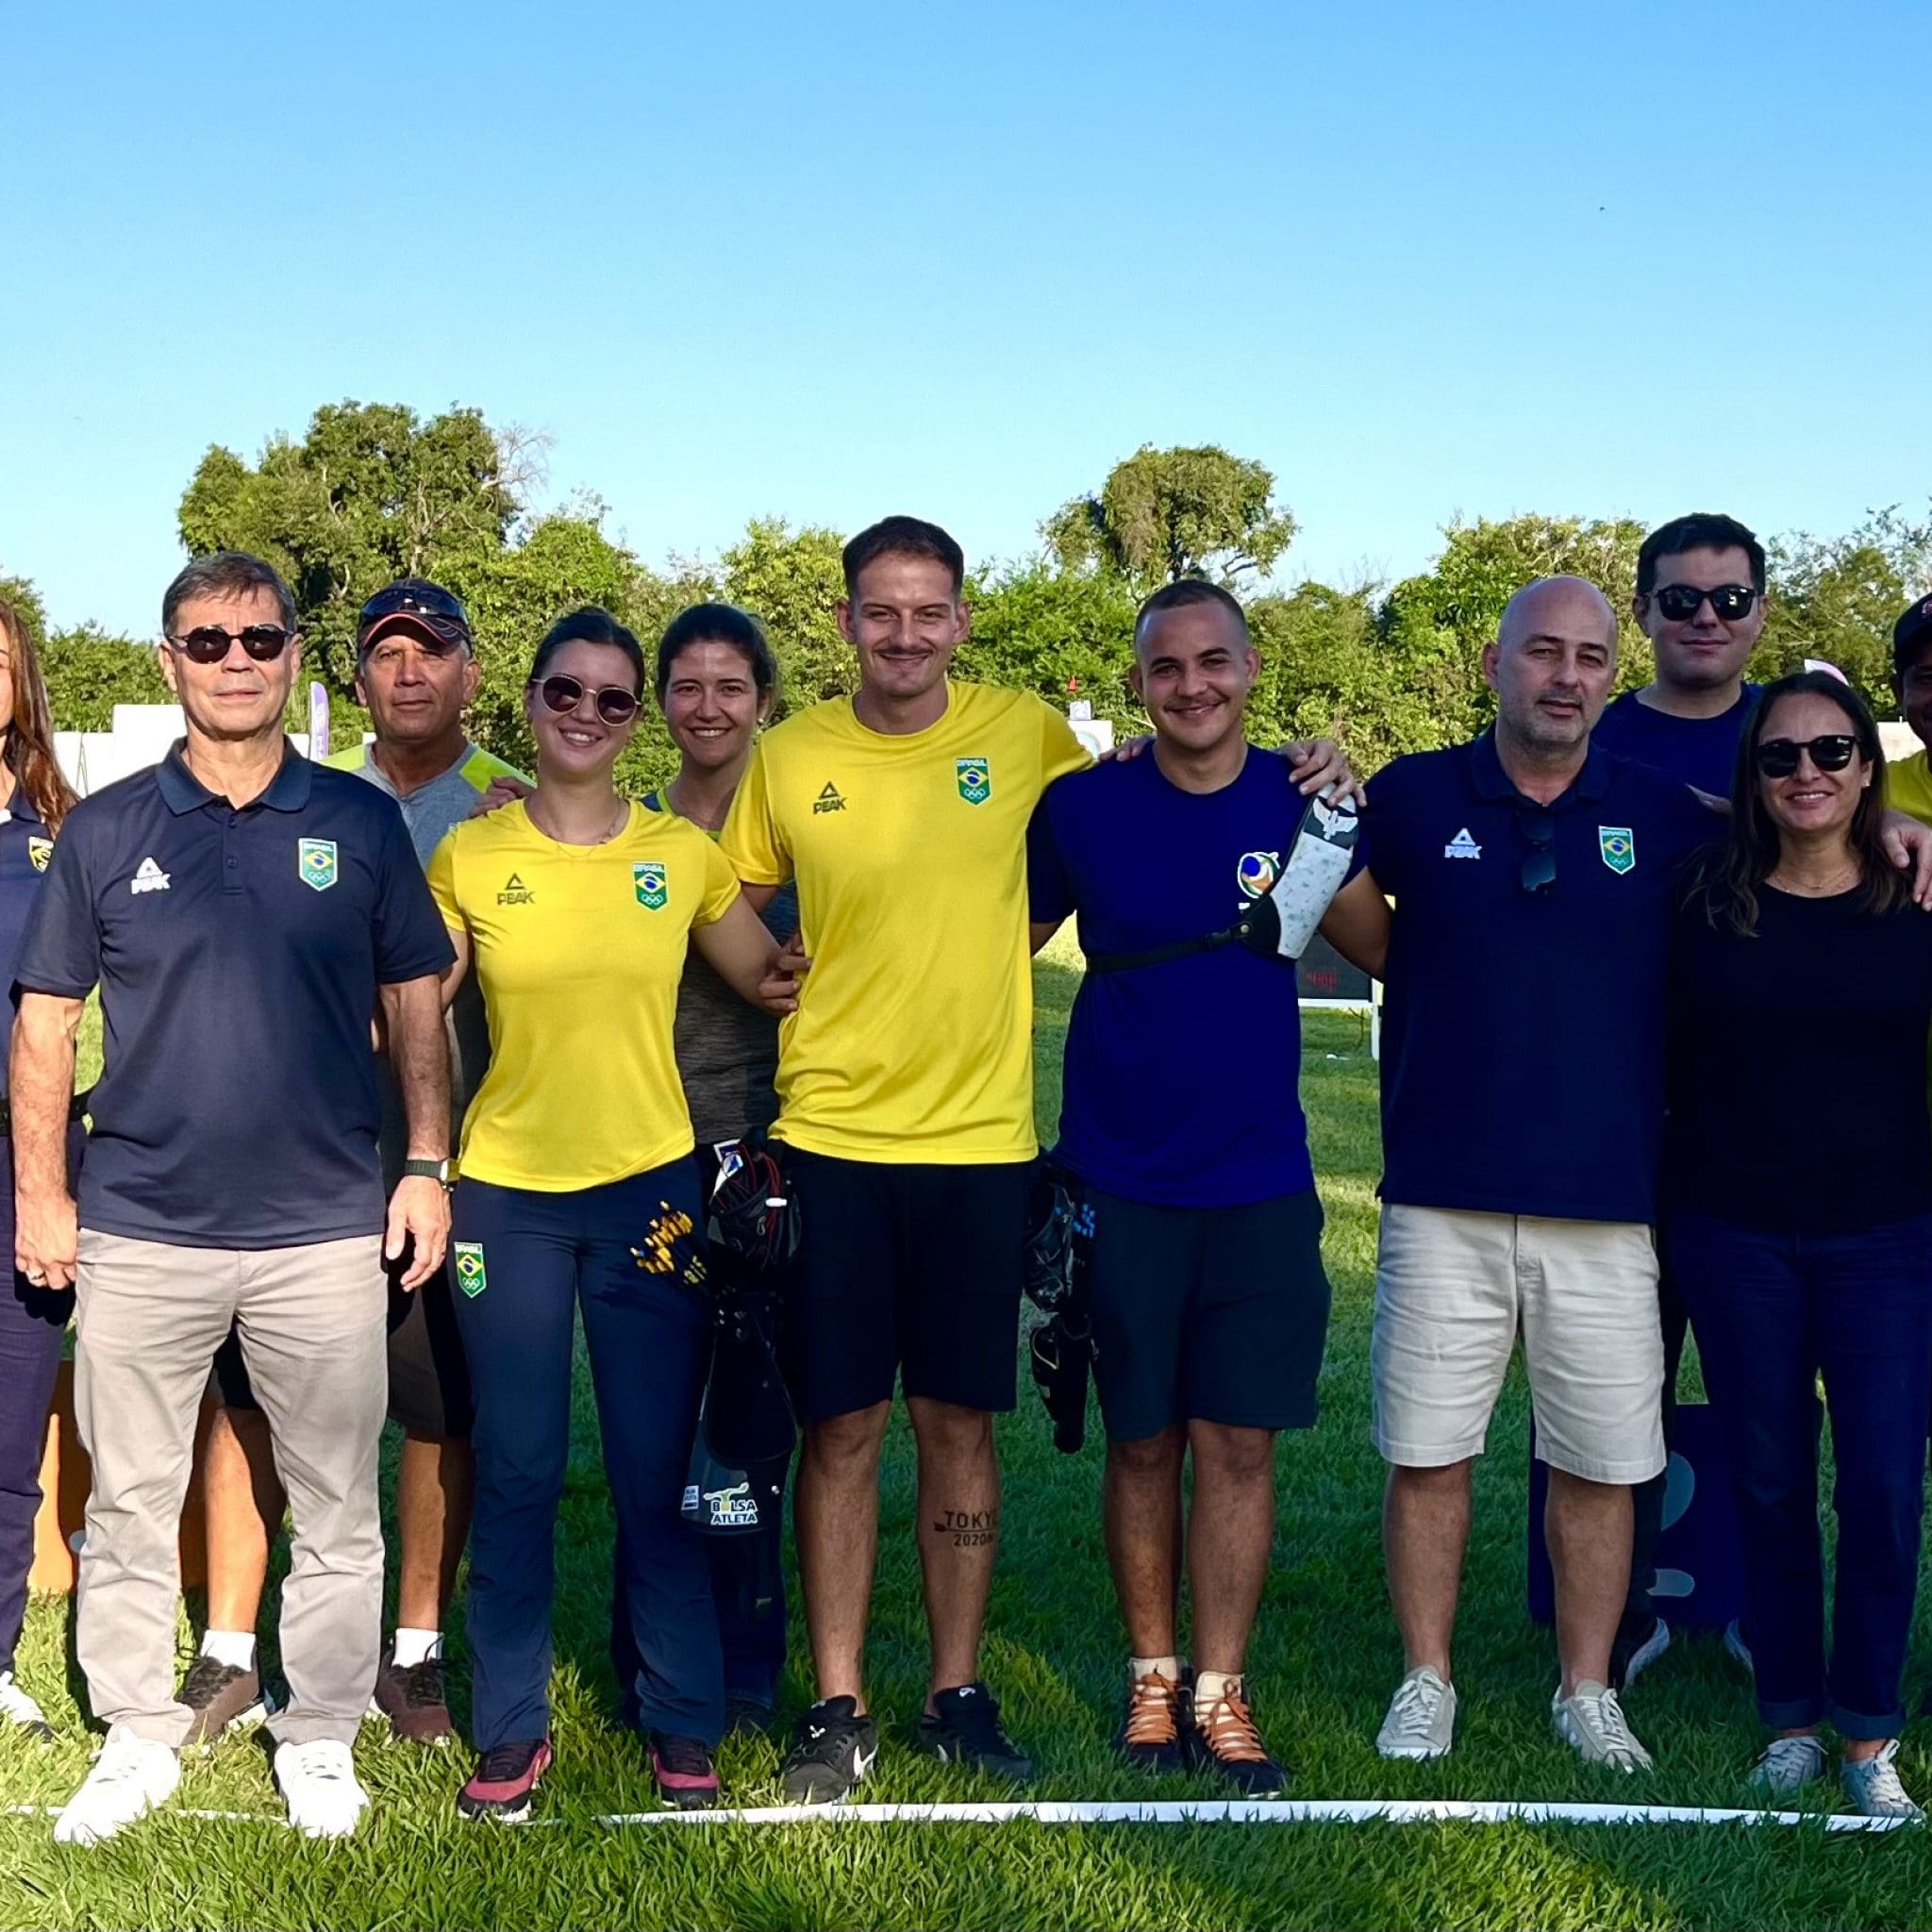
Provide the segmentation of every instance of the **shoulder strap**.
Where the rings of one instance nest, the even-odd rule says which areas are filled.
[[[1140,969],[1211,952],[1235,943],[1246,944],[1267,956],[1274,957],[1279,934],[1279,911],[1271,896],[1263,893],[1232,924],[1208,934],[1135,952],[1087,955],[1087,972],[1101,974]],[[1281,863],[1285,871],[1310,803],[1291,788],[1291,798],[1299,809],[1285,844]]]

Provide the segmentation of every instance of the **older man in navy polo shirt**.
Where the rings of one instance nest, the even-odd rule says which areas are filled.
[[[1534,583],[1512,599],[1483,668],[1499,700],[1495,727],[1466,746],[1398,759],[1372,783],[1364,830],[1366,868],[1336,906],[1369,936],[1343,950],[1374,956],[1385,892],[1395,897],[1384,971],[1388,991],[1382,1070],[1385,1174],[1373,1363],[1374,1440],[1391,1466],[1385,1514],[1385,1557],[1407,1668],[1377,1742],[1385,1756],[1424,1758],[1450,1749],[1455,1711],[1450,1644],[1470,1514],[1470,1476],[1520,1328],[1550,1484],[1547,1529],[1556,1575],[1561,1680],[1552,1707],[1556,1729],[1585,1759],[1633,1771],[1649,1763],[1608,1687],[1610,1651],[1627,1585],[1633,1486],[1664,1467],[1654,1216],[1661,1123],[1667,912],[1678,860],[1715,831],[1712,814],[1683,783],[1589,744],[1615,675],[1617,619],[1598,590],[1576,577]]]
[[[172,1792],[193,1714],[174,1697],[175,1543],[199,1403],[216,1348],[235,1324],[291,1504],[293,1561],[283,1594],[282,1651],[291,1701],[273,1721],[275,1774],[295,1826],[315,1838],[352,1831],[367,1805],[349,1752],[377,1669],[383,1556],[375,1481],[386,1391],[384,1258],[414,1243],[407,1288],[438,1267],[445,1245],[449,1070],[439,983],[453,956],[395,803],[353,775],[315,767],[288,745],[281,724],[300,663],[293,600],[266,563],[227,552],[189,564],[164,597],[162,667],[184,709],[187,733],[163,762],[86,800],[69,816],[18,956],[10,1072],[18,1198],[17,1262],[29,1279],[77,1287],[76,1410],[94,1473],[79,1575],[76,1648],[108,1743],[55,1828],[58,1840],[86,1844],[107,1839]],[[99,985],[107,1041],[78,1208],[67,1191],[63,1141],[83,999]],[[384,1215],[371,1024],[379,1011],[404,1097],[411,1157]]]

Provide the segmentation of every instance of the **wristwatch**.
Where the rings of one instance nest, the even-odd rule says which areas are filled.
[[[450,1162],[447,1158],[434,1159],[424,1158],[406,1158],[402,1166],[403,1175],[434,1178],[446,1188],[453,1186]]]

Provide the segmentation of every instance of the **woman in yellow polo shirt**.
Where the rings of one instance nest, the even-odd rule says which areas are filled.
[[[525,699],[537,747],[538,787],[529,797],[458,826],[433,855],[428,879],[459,954],[452,981],[474,970],[481,984],[491,1045],[491,1068],[465,1118],[454,1221],[458,1313],[475,1389],[476,1482],[468,1610],[477,1767],[458,1802],[465,1816],[522,1820],[553,1754],[547,1731],[554,1529],[567,1465],[575,1313],[581,1307],[639,1654],[638,1705],[659,1796],[687,1808],[715,1801],[712,1754],[724,1723],[722,1665],[702,1541],[678,1514],[708,1340],[702,1215],[691,1125],[673,1053],[673,1017],[689,939],[726,984],[751,1002],[777,950],[710,841],[688,822],[646,811],[618,795],[611,769],[635,732],[647,670],[636,638],[602,609],[586,608],[560,619],[537,650]]]

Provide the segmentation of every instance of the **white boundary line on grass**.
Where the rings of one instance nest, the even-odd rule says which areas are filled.
[[[1096,1824],[1199,1824],[1524,1823],[1534,1824],[1820,1824],[1830,1831],[1890,1830],[1916,1821],[1841,1814],[1664,1806],[1542,1803],[1532,1801],[1236,1799],[1224,1801],[1026,1801],[986,1803],[882,1804],[674,1810],[600,1815],[598,1823],[614,1827],[712,1824],[787,1824],[803,1823],[995,1824],[1026,1820],[1048,1825]]]
[[[778,1807],[596,1814],[595,1823],[611,1829],[655,1826],[937,1824],[996,1824],[1029,1821],[1044,1825],[1100,1824],[1157,1824],[1521,1823],[1536,1825],[1817,1825],[1830,1832],[1882,1832],[1913,1827],[1917,1821],[1842,1814],[1692,1807],[1553,1803],[1537,1801],[1378,1800],[1257,1800],[1112,1802],[1044,1801]],[[199,1821],[261,1824],[290,1830],[286,1818],[219,1810],[162,1807]],[[58,1818],[62,1807],[19,1804],[5,1807],[7,1815]],[[534,1821],[541,1825],[566,1822],[553,1816]]]

